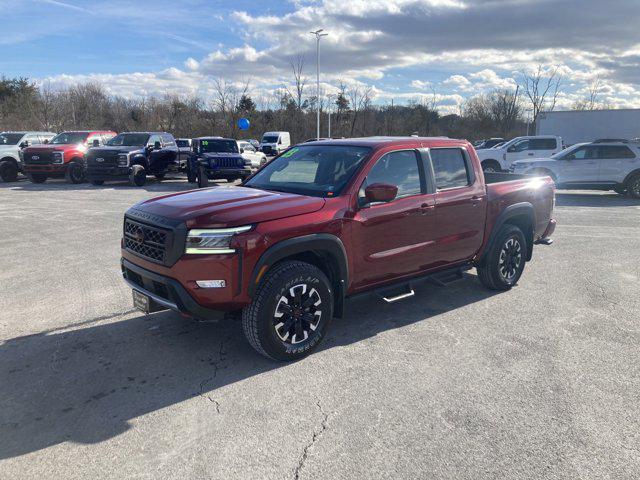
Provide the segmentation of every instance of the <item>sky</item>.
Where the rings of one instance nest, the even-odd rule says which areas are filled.
[[[640,108],[640,0],[252,0],[127,0],[0,0],[2,23],[0,39],[0,74],[10,77],[23,76],[54,88],[90,81],[102,83],[109,93],[130,97],[172,94],[212,98],[216,79],[240,86],[248,83],[258,105],[269,103],[273,90],[292,86],[291,62],[301,57],[308,80],[307,91],[311,96],[315,87],[315,38],[308,32],[322,28],[329,34],[321,40],[321,78],[323,94],[335,93],[339,84],[370,89],[375,104],[400,103],[416,100],[434,101],[443,112],[457,112],[468,97],[497,89],[513,89],[521,80],[523,72],[556,70],[563,77],[557,108],[567,109],[588,95],[589,89],[596,84],[600,102],[614,108]]]

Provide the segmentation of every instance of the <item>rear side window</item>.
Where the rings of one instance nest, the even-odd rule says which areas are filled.
[[[614,159],[635,158],[634,153],[626,146],[600,146],[601,152],[601,158],[606,159]]]
[[[442,149],[435,149],[429,150],[435,176],[436,186],[439,189],[444,189],[469,186],[471,177],[469,173],[466,159],[462,150],[458,148],[444,148]]]
[[[162,137],[164,146],[175,146],[175,141],[172,135],[168,134],[163,134]]]
[[[377,183],[384,183],[394,185],[398,187],[397,197],[416,195],[422,192],[417,152],[413,150],[404,150],[402,151],[390,152],[381,157],[372,168],[367,176],[361,191],[363,197],[366,186]]]
[[[529,140],[529,150],[555,150],[557,147],[557,140],[554,138],[533,138]]]

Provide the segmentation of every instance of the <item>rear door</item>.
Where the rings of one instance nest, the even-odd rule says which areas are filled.
[[[429,150],[436,186],[435,202],[437,235],[435,239],[434,262],[433,266],[440,266],[462,262],[471,259],[479,250],[483,240],[484,234],[487,198],[484,183],[476,176],[470,156],[464,148],[433,148]]]
[[[389,152],[384,154],[377,160],[360,187],[358,197],[358,208],[353,218],[352,238],[353,252],[355,256],[353,272],[353,286],[358,289],[417,273],[425,269],[432,263],[435,231],[435,217],[434,213],[435,198],[431,181],[427,177],[422,154],[419,150],[409,149]],[[398,193],[395,199],[386,203],[367,204],[364,193],[366,187],[375,183],[383,183],[398,186]]]
[[[159,135],[155,134],[150,136],[147,144],[148,148],[149,154],[148,160],[149,168],[152,172],[156,172],[161,173],[164,169],[164,163],[162,149],[155,149],[156,142],[160,142],[162,146],[162,139]]]
[[[601,158],[601,147],[597,145],[584,145],[569,152],[557,161],[557,168],[558,174],[557,179],[558,183],[566,184],[575,183],[597,183],[599,180],[599,174]]]
[[[600,145],[601,155],[601,159],[599,163],[599,167],[598,181],[604,183],[622,183],[630,172],[640,167],[640,161],[636,153],[627,145]]]

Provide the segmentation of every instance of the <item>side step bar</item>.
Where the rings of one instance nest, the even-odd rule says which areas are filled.
[[[395,296],[391,297],[382,296],[382,299],[387,303],[392,303],[411,297],[415,295],[415,291],[409,285],[409,291],[404,293],[399,294]]]

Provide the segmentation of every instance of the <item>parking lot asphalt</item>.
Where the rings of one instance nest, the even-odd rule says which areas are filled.
[[[0,184],[0,478],[210,478],[214,479],[403,478],[631,479],[640,477],[640,203],[608,192],[561,192],[557,195],[555,244],[537,248],[518,286],[505,294],[487,291],[471,271],[464,280],[446,288],[420,283],[414,298],[390,306],[372,296],[350,301],[345,319],[336,319],[321,349],[301,362],[278,364],[258,356],[245,341],[239,322],[195,323],[168,311],[146,316],[133,310],[131,295],[119,272],[119,245],[123,212],[137,200],[191,188],[184,180],[171,180],[137,189],[124,184],[97,187],[59,182]]]

